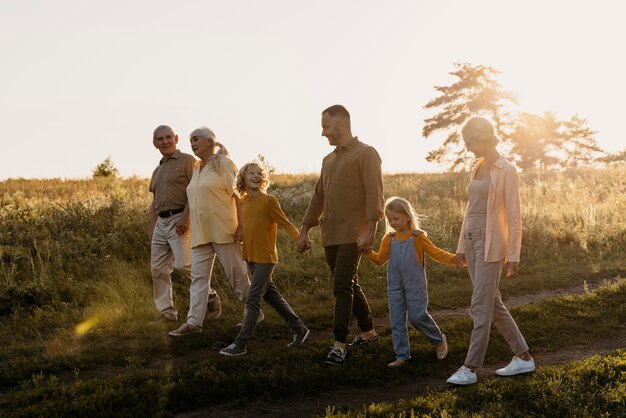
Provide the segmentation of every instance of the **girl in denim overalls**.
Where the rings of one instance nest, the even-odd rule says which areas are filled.
[[[429,240],[425,231],[419,230],[417,217],[413,208],[407,200],[399,197],[391,197],[386,202],[385,210],[387,233],[383,239],[378,253],[371,251],[367,257],[376,264],[381,265],[388,261],[387,271],[388,279],[388,298],[395,360],[387,365],[391,368],[405,365],[410,358],[410,348],[407,321],[415,328],[422,332],[436,349],[437,358],[441,360],[445,358],[448,352],[446,337],[441,331],[427,310],[428,303],[427,284],[424,266],[424,252],[436,261],[444,264],[453,265],[454,255],[437,247]]]

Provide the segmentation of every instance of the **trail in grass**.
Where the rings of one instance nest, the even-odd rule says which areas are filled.
[[[329,407],[335,411],[358,408],[372,403],[393,402],[414,397],[428,392],[448,390],[451,386],[445,383],[446,377],[425,377],[417,376],[413,382],[388,387],[341,389],[310,395],[306,395],[290,400],[273,400],[269,401],[257,400],[244,404],[240,401],[225,403],[175,415],[181,418],[197,418],[207,416],[218,418],[235,416],[258,417],[305,417],[323,415]],[[610,335],[604,340],[595,340],[579,346],[568,346],[566,341],[563,342],[563,349],[556,351],[539,351],[532,354],[539,367],[563,364],[572,361],[580,360],[598,354],[606,354],[616,349],[626,347],[626,331]],[[551,297],[569,294],[581,294],[595,289],[605,283],[606,279],[599,279],[592,282],[571,287],[518,295],[505,299],[505,304],[511,308],[537,302]],[[430,313],[438,320],[467,314],[467,308],[462,309],[452,309],[434,310]],[[479,381],[495,377],[495,370],[505,365],[504,364],[486,364],[478,373]],[[389,327],[388,318],[379,316],[374,320],[379,331]],[[312,338],[332,338],[330,331],[315,332]],[[204,351],[203,358],[208,355]],[[275,346],[275,341],[270,343]],[[524,378],[521,376],[512,378]]]

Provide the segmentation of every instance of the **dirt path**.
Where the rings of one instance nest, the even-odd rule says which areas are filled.
[[[343,389],[311,395],[305,395],[295,400],[269,401],[256,400],[245,405],[240,402],[222,403],[209,407],[176,415],[183,418],[195,418],[208,416],[217,418],[239,416],[254,417],[297,417],[302,418],[317,415],[323,415],[328,407],[332,407],[336,411],[348,408],[356,408],[373,403],[384,402],[393,402],[403,399],[409,399],[426,392],[446,390],[448,386],[443,378],[417,378],[414,382],[389,388]],[[617,348],[626,347],[626,330],[624,335],[611,335],[611,341],[593,341],[586,345],[573,347],[555,352],[537,352],[533,355],[540,366],[555,365],[584,358],[591,355],[607,353]],[[512,296],[504,299],[505,305],[512,308],[537,302],[550,297],[568,294],[581,294],[594,289],[605,283],[608,279],[597,279],[587,283],[564,288]],[[200,361],[219,355],[216,350],[200,349],[188,352],[181,356],[154,359],[149,366],[158,369],[170,365],[179,365],[194,361]],[[80,380],[98,379],[126,373],[129,369],[118,366],[102,365],[94,368],[80,371]],[[433,310],[429,312],[438,321],[457,316],[466,316],[468,308]],[[503,364],[487,364],[479,374],[479,379],[493,376],[495,370]],[[313,331],[310,338],[314,340],[332,339],[331,329],[322,331]],[[375,328],[382,331],[389,328],[388,317],[374,317]],[[277,344],[274,340],[265,341],[258,339],[254,341],[254,350],[273,347]],[[76,378],[71,372],[58,374],[59,381],[71,381]]]
[[[240,402],[222,403],[218,405],[176,415],[180,418],[198,418],[202,417],[223,418],[237,416],[244,416],[253,418],[268,417],[276,418],[298,417],[302,418],[324,414],[330,408],[336,411],[361,407],[372,403],[391,402],[407,399],[429,392],[446,390],[450,388],[443,378],[418,378],[413,382],[388,388],[380,387],[373,388],[343,389],[311,395],[305,395],[297,399],[274,401],[257,401],[242,406]],[[586,344],[552,352],[537,352],[533,355],[539,367],[561,364],[599,354],[606,354],[616,349],[626,347],[626,330],[621,334],[612,334],[610,340],[600,341],[591,341]],[[566,288],[514,296],[504,300],[506,306],[511,308],[537,302],[544,299],[565,294],[581,294],[592,290],[602,285],[606,280],[599,279],[592,282]],[[462,309],[438,310],[430,312],[435,319],[440,320],[451,317],[467,315],[467,308]],[[478,374],[479,381],[494,376],[495,370],[504,365],[500,364],[486,364]],[[375,324],[378,329],[389,328],[388,317],[375,318]],[[327,331],[315,333],[312,338],[330,338],[331,334]],[[204,358],[208,355],[203,351]]]
[[[286,418],[297,417],[301,418],[322,415],[330,408],[336,412],[342,410],[358,408],[374,403],[385,402],[389,403],[409,399],[428,392],[449,390],[451,386],[447,385],[444,378],[416,378],[413,382],[387,388],[343,389],[311,395],[306,395],[297,399],[277,401],[259,401],[243,406],[238,403],[222,403],[215,406],[175,415],[179,418],[198,418],[202,417],[223,418],[239,416],[244,416],[248,418]],[[626,332],[620,335],[613,335],[611,341],[601,341],[582,346],[570,347],[566,350],[561,350],[553,352],[540,352],[534,353],[535,360],[540,367],[563,364],[571,361],[580,360],[598,354],[606,354],[618,348],[626,347]],[[493,377],[496,369],[503,366],[502,364],[486,364],[478,374],[479,381]]]

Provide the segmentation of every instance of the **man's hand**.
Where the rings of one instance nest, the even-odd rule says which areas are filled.
[[[300,231],[300,234],[296,242],[296,248],[299,253],[302,254],[309,249],[310,249],[310,241],[308,235],[308,229],[307,229],[303,226]]]
[[[356,242],[359,252],[363,254],[368,254],[372,249],[376,228],[377,222],[373,221],[368,221],[368,225],[364,232],[358,237]]]
[[[365,231],[362,235],[357,238],[357,247],[360,253],[364,254],[368,254],[371,250],[373,245],[374,239],[374,235],[369,233],[368,231]]]

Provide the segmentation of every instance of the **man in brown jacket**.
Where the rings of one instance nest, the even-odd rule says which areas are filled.
[[[378,221],[382,219],[384,203],[380,157],[374,148],[359,141],[351,132],[349,112],[342,105],[333,105],[322,112],[322,134],[335,149],[324,158],[320,175],[303,221],[297,244],[300,252],[306,251],[310,246],[308,230],[321,224],[321,243],[325,251],[325,257],[333,275],[333,289],[335,297],[334,322],[333,329],[335,342],[326,359],[326,363],[338,365],[343,363],[346,355],[350,316],[353,312],[362,333],[354,338],[350,345],[363,345],[376,340],[378,336],[373,326],[371,312],[366,298],[358,282],[357,270],[361,255],[371,250]]]

